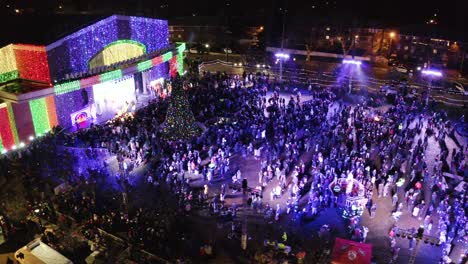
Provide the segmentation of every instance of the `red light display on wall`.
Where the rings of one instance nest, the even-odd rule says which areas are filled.
[[[43,82],[50,83],[49,67],[48,65],[47,54],[45,50],[45,47],[28,45],[15,45],[14,49],[16,60],[17,67],[20,73],[20,78],[25,79],[39,81]]]
[[[2,141],[2,145],[3,145],[5,149],[10,150],[15,145],[15,141],[14,136],[11,125],[8,112],[8,108],[6,106],[0,108],[0,134]]]
[[[169,64],[170,68],[170,75],[173,79],[175,77],[178,71],[178,67],[177,56],[173,56],[169,61],[170,65]]]

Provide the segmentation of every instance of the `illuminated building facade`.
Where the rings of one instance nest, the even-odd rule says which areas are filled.
[[[65,128],[79,127],[86,122],[100,123],[112,118],[117,114],[135,109],[139,95],[152,95],[152,85],[174,76],[176,73],[183,74],[183,59],[184,43],[170,44],[167,21],[148,18],[114,15],[82,29],[47,46],[40,46],[11,44],[0,49],[0,149],[3,153],[20,147],[37,137],[42,135],[58,125]]]

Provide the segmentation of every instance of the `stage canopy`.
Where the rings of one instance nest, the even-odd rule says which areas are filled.
[[[336,238],[332,255],[332,259],[331,264],[371,264],[372,248],[372,244],[366,244],[348,240],[340,238]]]

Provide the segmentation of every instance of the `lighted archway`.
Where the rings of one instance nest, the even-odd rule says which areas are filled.
[[[89,69],[93,69],[98,67],[111,65],[121,61],[124,61],[133,58],[138,57],[146,53],[146,49],[145,45],[139,42],[131,40],[119,40],[114,42],[113,42],[106,46],[102,50],[92,57],[88,64]]]

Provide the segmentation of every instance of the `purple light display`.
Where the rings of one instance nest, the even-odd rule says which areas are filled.
[[[67,74],[78,72],[88,72],[88,61],[109,44],[118,40],[125,39],[133,40],[143,44],[146,48],[147,53],[167,47],[169,43],[168,25],[166,20],[160,20],[148,18],[119,16],[121,15],[114,15],[82,29],[74,33],[47,46],[48,59],[52,80],[58,80],[63,78]]]
[[[169,76],[169,64],[167,61],[166,63],[162,63],[153,67],[153,68],[148,71],[149,73],[148,78],[149,76],[150,81],[158,79],[162,77],[163,78],[167,79]]]
[[[75,91],[55,96],[55,101],[57,116],[58,121],[61,126],[67,128],[75,125],[71,123],[70,114],[79,110],[85,107],[85,106],[82,94],[82,89],[80,89]],[[94,100],[93,93],[93,87],[85,88],[87,92],[88,96],[88,100],[91,104]]]

